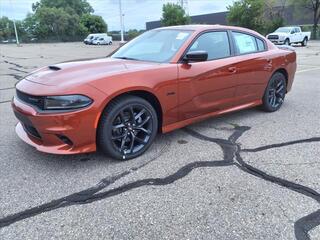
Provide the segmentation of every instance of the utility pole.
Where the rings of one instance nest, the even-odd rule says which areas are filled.
[[[119,0],[119,6],[120,20],[121,36],[121,43],[124,43],[124,38],[123,23],[123,18],[122,9],[122,5],[121,0]]]
[[[15,34],[17,47],[18,45],[19,47],[19,40],[17,31],[16,24],[13,16],[13,21],[12,19],[13,22]],[[10,0],[10,4],[13,12],[13,8],[12,1]]]
[[[13,20],[14,29],[15,33],[16,40],[16,44],[19,45],[19,40],[16,26],[15,20]]]

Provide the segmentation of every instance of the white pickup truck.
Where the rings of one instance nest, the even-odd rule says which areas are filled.
[[[302,46],[306,46],[308,41],[309,41],[311,36],[311,32],[302,32],[300,27],[296,26],[292,26],[290,27],[282,27],[278,28],[275,32],[268,34],[267,37],[269,40],[275,44],[282,44],[289,45],[293,43],[301,43]]]

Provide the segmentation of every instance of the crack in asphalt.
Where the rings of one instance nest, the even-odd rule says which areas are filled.
[[[22,70],[16,68],[10,67],[7,69],[12,70],[18,72],[25,73],[23,74],[27,74],[30,72]]]
[[[320,194],[311,188],[269,174],[246,163],[241,156],[241,152],[257,152],[301,143],[320,142],[320,137],[311,138],[275,144],[268,145],[252,149],[241,149],[240,144],[236,142],[245,132],[251,129],[249,126],[240,126],[233,124],[233,133],[226,139],[208,137],[200,133],[189,128],[183,129],[186,133],[200,140],[215,143],[223,150],[223,160],[199,161],[192,162],[182,167],[174,173],[162,178],[147,178],[127,183],[115,188],[105,191],[101,191],[113,183],[135,171],[137,171],[162,155],[157,156],[152,160],[135,168],[123,172],[114,176],[103,179],[95,186],[84,190],[23,211],[4,217],[0,219],[0,228],[4,227],[25,219],[60,208],[74,205],[87,204],[114,196],[135,189],[146,186],[163,186],[171,184],[183,178],[195,169],[209,167],[219,167],[236,166],[241,170],[251,175],[280,186],[313,199],[320,203]],[[316,227],[320,225],[320,209],[296,221],[294,226],[295,235],[297,240],[306,240],[310,239],[309,232]]]
[[[9,74],[0,74],[0,76],[10,76],[16,79],[17,80],[21,80],[23,77],[20,75],[11,73]]]
[[[8,226],[14,223],[40,214],[46,212],[51,211],[58,208],[80,204],[85,204],[91,202],[90,199],[103,189],[107,187],[124,177],[146,166],[157,159],[167,151],[171,144],[171,142],[167,142],[161,149],[157,155],[153,157],[149,160],[144,163],[140,164],[139,166],[133,167],[129,169],[118,174],[101,179],[95,186],[86,189],[69,195],[58,199],[53,200],[47,203],[42,204],[38,206],[24,210],[20,212],[10,215],[0,219],[0,228]]]
[[[273,144],[260,147],[253,149],[241,149],[240,144],[237,144],[236,141],[244,132],[250,129],[250,127],[245,127],[235,126],[235,133],[230,136],[228,140],[238,149],[234,152],[235,160],[234,164],[240,169],[252,175],[264,180],[304,195],[311,198],[320,203],[320,194],[316,191],[306,186],[289,181],[288,180],[273,176],[265,172],[250,165],[244,161],[240,154],[242,152],[256,152],[263,151],[269,149],[283,147],[296,144],[316,142],[320,142],[320,137],[316,137],[305,139],[293,141],[286,142],[277,144]],[[309,232],[314,228],[320,225],[320,210],[319,210],[311,214],[296,221],[294,225],[295,235],[297,240],[310,240]],[[187,129],[187,132],[193,136],[201,140],[213,142],[218,143],[220,139],[212,138],[208,137],[190,129]]]
[[[0,101],[0,104],[6,103],[10,103],[12,101],[10,100],[6,100],[4,101]]]
[[[312,137],[314,138],[310,138],[298,140],[282,143],[267,145],[268,146],[263,146],[252,149],[242,149],[243,152],[257,152],[267,150],[269,149],[283,147],[296,144],[307,143],[314,142],[318,142],[320,141],[320,137]]]
[[[24,68],[22,65],[12,62],[5,60],[4,59],[4,63],[5,63],[16,66],[16,67],[20,68]]]
[[[0,91],[3,90],[8,90],[15,89],[15,87],[7,87],[5,88],[1,88]]]

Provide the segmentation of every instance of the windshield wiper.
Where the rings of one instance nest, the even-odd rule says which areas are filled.
[[[137,60],[138,62],[139,59],[128,57],[114,57],[114,58],[128,60]]]

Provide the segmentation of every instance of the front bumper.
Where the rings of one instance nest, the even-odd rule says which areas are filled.
[[[96,130],[98,119],[100,115],[94,107],[90,106],[86,108],[71,112],[59,113],[39,113],[33,108],[14,97],[12,101],[12,108],[19,122],[16,126],[16,133],[23,141],[40,151],[43,152],[55,154],[75,154],[96,151]]]
[[[284,40],[270,39],[269,39],[273,44],[280,45],[284,44]]]

